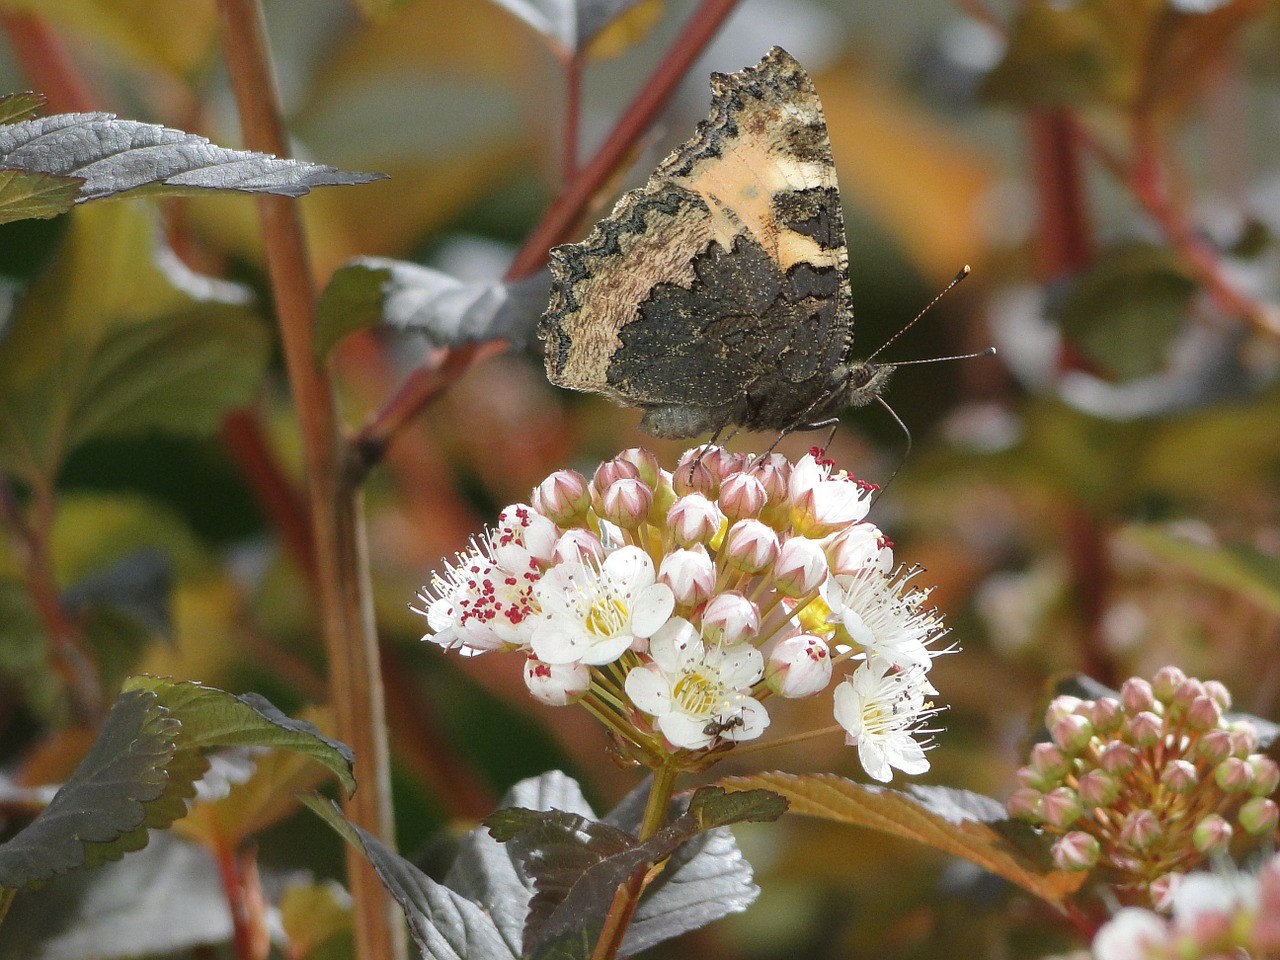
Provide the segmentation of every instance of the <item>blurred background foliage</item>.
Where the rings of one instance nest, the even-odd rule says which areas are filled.
[[[860,355],[884,343],[966,262],[975,272],[882,358],[891,362],[999,347],[1000,357],[899,370],[888,396],[915,443],[876,407],[848,415],[830,454],[855,475],[891,485],[872,511],[904,562],[923,564],[962,651],[939,662],[935,681],[949,707],[928,780],[1005,797],[1051,678],[1081,669],[1107,684],[1169,664],[1229,684],[1241,708],[1276,720],[1280,676],[1280,422],[1276,230],[1280,228],[1280,6],[1265,0],[992,0],[742,0],[591,218],[644,176],[708,111],[707,72],[740,70],[778,43],[810,69],[824,103],[846,209]],[[126,674],[150,671],[263,694],[288,711],[325,700],[323,649],[289,532],[235,440],[249,422],[292,485],[301,483],[299,436],[281,368],[253,200],[221,195],[155,203],[123,201],[0,228],[2,376],[44,384],[47,433],[21,457],[0,442],[9,496],[22,504],[40,475],[54,478],[57,496],[49,553],[64,604],[82,630],[106,698]],[[496,280],[564,183],[565,49],[533,16],[560,3],[466,0],[267,0],[265,13],[296,156],[391,179],[301,199],[317,286],[353,255],[410,259],[473,281]],[[591,468],[627,445],[647,444],[670,466],[682,447],[642,436],[637,413],[550,387],[534,351],[505,351],[477,365],[396,436],[368,483],[366,506],[392,741],[400,848],[434,866],[447,862],[449,838],[490,810],[508,784],[556,766],[579,778],[599,810],[621,798],[636,775],[603,760],[604,735],[583,712],[537,707],[524,692],[518,658],[455,659],[418,642],[424,623],[406,606],[433,566],[556,467]],[[765,893],[750,911],[654,951],[658,956],[829,957],[1037,956],[1072,942],[1047,917],[1001,884],[891,838],[794,819],[736,830]],[[0,90],[41,89],[52,113],[93,107],[239,144],[213,0],[1,0]],[[227,936],[197,824],[23,918],[22,897],[0,936],[0,957],[102,955],[114,936],[134,952],[186,956]],[[22,538],[13,530],[0,560],[0,759],[7,791],[60,781],[86,748],[24,573]],[[86,411],[60,409],[87,338],[162,314],[184,324],[222,324],[229,350],[175,407],[141,416],[118,402],[85,427]],[[252,819],[265,892],[311,957],[343,956],[341,895],[322,882],[340,871],[339,839],[289,805],[265,805]],[[644,0],[593,38],[583,57],[579,162],[590,156],[694,10],[693,0]],[[421,339],[371,330],[347,338],[332,358],[348,426],[359,429],[429,349]],[[171,910],[93,898],[114,869],[167,880],[186,894]],[[847,749],[833,735],[767,755],[770,767],[859,775]],[[61,42],[71,68],[59,75],[31,60],[27,41],[35,18]],[[774,712],[779,736],[830,724],[817,700]],[[184,378],[182,344],[139,356]],[[219,296],[193,291],[190,271],[238,284]],[[792,435],[779,448],[798,457],[815,438]],[[738,436],[735,448],[758,451],[772,438]],[[80,88],[41,87],[52,76],[74,77]]]

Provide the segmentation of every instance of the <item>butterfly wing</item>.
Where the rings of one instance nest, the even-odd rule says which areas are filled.
[[[547,375],[562,387],[599,392],[621,403],[646,406],[673,405],[714,409],[707,423],[789,427],[829,388],[830,374],[846,357],[853,335],[843,218],[822,108],[810,78],[790,55],[776,47],[757,66],[729,75],[712,75],[713,110],[691,139],[663,162],[643,189],[628,193],[584,241],[552,250],[553,293],[540,328],[547,343]]]

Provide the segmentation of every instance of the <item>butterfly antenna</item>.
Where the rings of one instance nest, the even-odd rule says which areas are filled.
[[[913,327],[917,322],[953,288],[970,274],[971,268],[966,264],[948,284],[945,288],[934,297],[917,315],[870,355],[865,362],[870,362],[877,356]],[[975,354],[979,356],[984,354]]]

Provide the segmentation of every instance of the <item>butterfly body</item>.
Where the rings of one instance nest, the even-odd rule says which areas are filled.
[[[828,422],[842,407],[867,404],[878,395],[894,368],[852,360],[853,319],[843,218],[826,126],[813,82],[791,55],[775,47],[758,65],[730,75],[712,74],[713,110],[691,138],[661,164],[643,188],[627,193],[582,242],[552,249],[553,295],[540,324],[549,379],[563,387],[594,392],[646,411],[640,426],[657,437],[684,438],[733,427],[784,432]]]

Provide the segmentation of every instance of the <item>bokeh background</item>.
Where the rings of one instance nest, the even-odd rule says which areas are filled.
[[[749,66],[778,43],[812,72],[825,108],[846,211],[859,356],[889,339],[967,262],[975,271],[882,356],[888,362],[999,348],[999,357],[903,368],[887,394],[913,441],[878,407],[849,412],[829,451],[842,468],[888,487],[872,512],[904,563],[921,565],[962,652],[941,659],[933,676],[947,710],[926,781],[1006,796],[1053,679],[1080,670],[1109,685],[1167,664],[1228,684],[1241,708],[1276,720],[1280,671],[1280,403],[1275,229],[1280,228],[1280,38],[1275,3],[1153,0],[1006,3],[869,0],[743,0],[577,235],[689,134],[709,108],[708,72]],[[268,28],[296,156],[391,178],[301,199],[317,285],[354,255],[401,257],[474,281],[497,280],[564,182],[565,70],[554,41],[497,1],[416,0],[360,7],[334,0],[267,0]],[[683,448],[640,435],[637,412],[549,386],[534,342],[478,363],[397,435],[367,486],[367,519],[390,720],[400,849],[432,866],[447,861],[449,838],[475,824],[512,782],[554,767],[570,772],[602,811],[636,785],[636,773],[608,761],[603,734],[583,712],[536,706],[522,688],[519,657],[459,660],[419,641],[425,625],[407,606],[431,569],[555,468],[591,469],[626,446],[648,445],[670,468]],[[153,434],[91,440],[60,468],[53,561],[68,591],[149,558],[157,580],[99,616],[90,634],[108,695],[126,674],[151,671],[264,694],[288,711],[325,700],[324,661],[312,599],[278,522],[224,430],[204,439]],[[1071,948],[1070,933],[1011,889],[929,851],[871,833],[792,818],[736,831],[764,894],[751,910],[654,951],[657,957],[1022,957]],[[249,287],[265,333],[274,329],[253,200],[217,196],[159,203],[130,201],[0,228],[0,280],[11,308],[39,295],[72,305],[110,295],[119,310],[153,294],[153,223],[187,268]],[[213,3],[202,0],[3,0],[11,49],[0,51],[0,90],[39,86],[12,26],[33,11],[52,25],[95,107],[240,145]],[[0,626],[0,763],[12,783],[56,783],[81,751],[39,630],[24,619],[17,555],[0,556],[7,616]],[[583,57],[579,160],[591,155],[695,10],[691,0],[642,1]],[[47,926],[74,925],[83,939],[49,947],[48,956],[111,956],[112,936],[162,926],[170,939],[119,941],[157,955],[214,956],[219,901],[205,891],[158,917],[140,900],[97,913],[43,914]],[[420,337],[373,328],[347,338],[332,357],[346,424],[358,430],[434,348]],[[255,839],[269,897],[291,878],[341,874],[341,842],[309,814],[280,814]],[[247,410],[287,478],[302,476],[297,426],[277,350]],[[717,767],[717,773],[768,767],[861,776],[852,752],[831,735]],[[773,710],[773,736],[830,724],[821,700]],[[795,458],[818,438],[792,435],[778,449]],[[0,957],[30,948],[6,925]],[[738,435],[733,448],[760,451],[772,437]],[[199,873],[183,859],[172,877]]]

